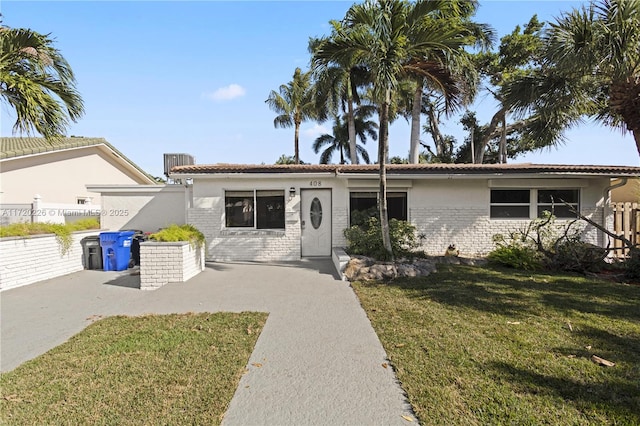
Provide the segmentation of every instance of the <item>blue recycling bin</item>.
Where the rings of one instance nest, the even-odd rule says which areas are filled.
[[[128,267],[131,255],[131,248],[134,232],[132,231],[119,231],[117,232],[104,232],[100,233],[100,245],[102,249],[103,265],[103,270],[108,271],[122,271],[127,269]]]

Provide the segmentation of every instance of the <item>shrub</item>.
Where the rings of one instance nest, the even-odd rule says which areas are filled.
[[[196,228],[190,224],[180,225],[173,224],[168,227],[163,229],[156,233],[150,235],[148,239],[160,242],[172,242],[187,241],[193,246],[199,246],[205,243],[204,235]]]
[[[514,237],[514,235],[507,241],[503,235],[499,234],[494,236],[494,242],[497,247],[488,254],[488,259],[491,263],[512,268],[526,270],[538,270],[543,268],[542,256],[531,243]]]
[[[582,228],[574,225],[579,221],[574,220],[566,224],[557,224],[553,215],[548,212],[544,212],[542,217],[535,219],[522,229],[512,232],[506,236],[498,234],[493,237],[497,248],[488,255],[489,260],[501,265],[528,270],[544,268],[551,270],[581,272],[596,270],[603,267],[608,250],[580,240],[580,235]]]
[[[625,261],[624,265],[625,273],[625,278],[634,282],[640,282],[640,245],[630,249],[629,256]]]
[[[344,234],[348,242],[347,251],[351,254],[358,254],[368,256],[382,260],[389,260],[389,255],[383,245],[381,227],[379,220],[375,217],[369,217],[367,221],[361,225],[355,225],[345,229]],[[390,236],[393,253],[396,256],[409,256],[419,245],[415,227],[408,222],[391,219],[389,223]]]
[[[379,220],[379,209],[376,207],[372,207],[365,210],[355,210],[351,212],[351,225],[354,226],[364,227],[368,227],[369,219],[373,217]]]
[[[604,264],[604,260],[607,256],[609,250],[578,240],[580,239],[572,238],[560,242],[556,247],[552,257],[548,259],[548,267],[553,270],[572,271],[576,272],[593,271],[600,269]]]

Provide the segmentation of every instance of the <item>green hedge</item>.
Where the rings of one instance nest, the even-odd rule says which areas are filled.
[[[26,237],[34,235],[55,234],[58,241],[62,249],[62,254],[66,253],[70,247],[72,242],[72,238],[71,233],[79,231],[95,229],[100,229],[100,224],[98,220],[94,218],[84,219],[68,224],[58,224],[45,222],[43,223],[16,223],[5,226],[0,226],[0,237]]]
[[[180,225],[173,224],[168,227],[161,230],[149,236],[150,240],[161,242],[176,242],[185,241],[189,242],[193,245],[199,246],[205,243],[204,235],[196,228],[190,224]]]

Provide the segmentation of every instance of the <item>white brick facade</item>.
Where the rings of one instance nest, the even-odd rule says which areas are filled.
[[[425,235],[421,249],[431,255],[443,255],[447,247],[451,244],[455,244],[462,256],[484,256],[494,249],[493,236],[500,233],[506,236],[511,232],[525,229],[531,220],[498,220],[489,218],[488,209],[458,208],[415,208],[410,210],[411,223],[416,226],[418,234]],[[599,244],[598,232],[594,227],[590,226],[585,227],[584,223],[576,223],[572,229],[582,229],[581,236],[584,241],[594,244]],[[597,223],[601,224],[602,208],[597,209],[583,209],[582,214],[592,219]],[[555,225],[562,226],[568,224],[568,220],[556,220]]]
[[[28,238],[12,237],[0,239],[0,290],[22,286],[83,270],[83,248],[80,241],[85,237],[98,235],[100,231],[88,231],[72,233],[72,243],[67,252],[63,254],[62,249],[55,235],[35,235]]]
[[[203,271],[205,266],[204,251],[204,246],[194,247],[188,242],[141,242],[140,247],[140,288],[143,290],[154,290],[168,283],[175,283],[184,282]]]
[[[192,207],[187,209],[187,222],[198,228],[206,237],[206,259],[213,261],[277,261],[300,260],[301,251],[300,191],[309,188],[331,189],[331,244],[333,248],[345,247],[347,243],[343,232],[349,225],[349,204],[350,192],[377,192],[379,185],[377,178],[367,177],[322,176],[302,178],[294,174],[274,174],[254,178],[250,176],[225,176],[221,179],[215,175],[194,178]],[[422,249],[432,255],[442,255],[449,244],[456,244],[464,256],[483,256],[494,248],[493,235],[523,229],[531,220],[507,220],[489,218],[491,188],[577,188],[580,192],[581,212],[598,223],[603,223],[604,188],[610,183],[608,177],[555,179],[546,177],[524,179],[499,176],[480,178],[471,177],[441,178],[395,176],[388,179],[388,191],[407,193],[408,219],[424,237]],[[253,190],[284,190],[286,203],[285,230],[269,230],[224,228],[224,191]],[[584,241],[606,246],[603,236],[591,226],[587,226],[582,234]],[[289,198],[289,187],[298,191],[293,198]],[[531,213],[535,215],[535,203],[531,204]]]

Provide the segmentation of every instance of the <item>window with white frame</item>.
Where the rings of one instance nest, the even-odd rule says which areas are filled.
[[[530,218],[530,190],[516,189],[492,189],[490,199],[490,218]]]
[[[490,217],[496,219],[529,219],[533,217],[540,217],[544,211],[549,211],[559,218],[571,218],[576,217],[576,214],[571,212],[571,209],[579,210],[579,203],[580,189],[492,189],[490,195]],[[563,201],[569,204],[572,208],[564,204]]]
[[[548,211],[558,218],[575,218],[578,216],[572,210],[579,211],[579,189],[539,189],[537,192],[537,214],[539,218],[544,211]],[[565,201],[568,205],[564,204]]]
[[[251,190],[247,191],[225,191],[225,227],[230,228],[271,229],[285,229],[285,199],[283,190]]]
[[[349,202],[350,212],[350,225],[356,225],[361,224],[366,218],[377,215],[378,209],[378,192],[350,192],[350,198]],[[389,219],[408,220],[407,207],[407,192],[387,192],[387,207]]]

